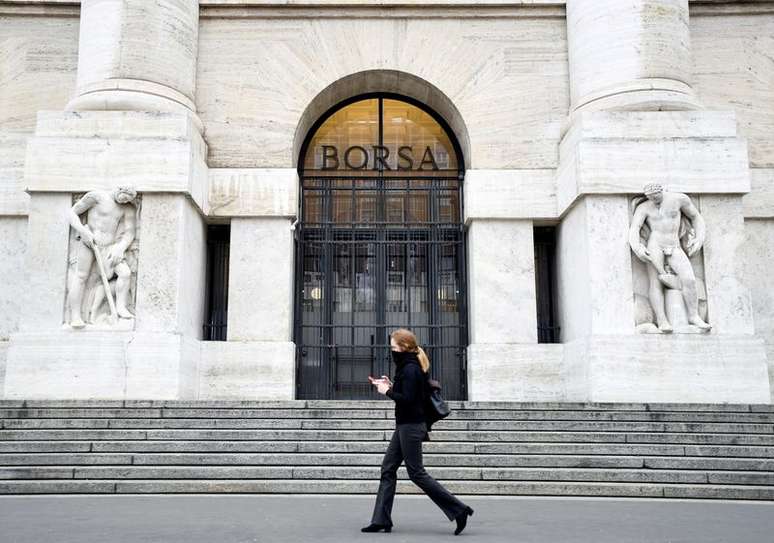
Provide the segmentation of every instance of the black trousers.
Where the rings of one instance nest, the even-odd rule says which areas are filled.
[[[397,471],[404,459],[410,480],[421,488],[443,512],[449,520],[453,520],[465,510],[467,506],[453,495],[426,472],[422,462],[422,441],[427,431],[425,423],[397,425],[385,454],[381,468],[381,478],[371,523],[385,525],[392,525],[391,513],[397,484]]]

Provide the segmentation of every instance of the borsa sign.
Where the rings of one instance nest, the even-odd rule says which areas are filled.
[[[370,150],[363,146],[355,145],[349,147],[341,154],[337,146],[327,145],[322,145],[322,170],[364,170],[368,169],[379,170],[393,170],[406,171],[410,170],[423,171],[438,171],[439,167],[430,146],[426,147],[420,161],[413,156],[413,150],[411,146],[400,146],[396,156],[391,156],[390,149],[384,146],[376,145],[370,146]]]

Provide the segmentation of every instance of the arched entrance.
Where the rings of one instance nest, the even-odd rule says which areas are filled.
[[[467,339],[464,226],[462,220],[462,185],[465,164],[458,143],[443,118],[416,101],[399,95],[381,93],[356,96],[330,109],[313,125],[302,146],[299,159],[300,209],[296,238],[295,340],[297,347],[297,397],[303,399],[364,399],[376,397],[366,377],[390,374],[389,331],[399,327],[410,327],[430,356],[432,376],[442,382],[448,399],[466,399],[465,358]]]

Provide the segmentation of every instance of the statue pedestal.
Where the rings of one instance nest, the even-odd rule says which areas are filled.
[[[564,344],[564,356],[566,387],[569,401],[616,402],[702,403],[769,403],[770,397],[766,352],[763,340],[753,336],[717,335],[710,333],[699,336],[687,334],[642,334],[626,336],[593,336]]]
[[[169,333],[140,333],[128,331],[109,331],[88,329],[74,330],[68,327],[55,331],[14,333],[9,344],[4,399],[194,399],[198,386],[199,342],[179,334]]]

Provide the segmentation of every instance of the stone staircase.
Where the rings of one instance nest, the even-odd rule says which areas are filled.
[[[281,401],[0,401],[0,494],[67,493],[376,493],[381,459],[394,426],[391,402]],[[432,441],[425,444],[424,462],[430,473],[457,494],[647,497],[774,500],[774,405],[602,404],[480,402],[451,402],[453,414],[433,427]],[[418,491],[400,468],[399,492],[414,493]]]

